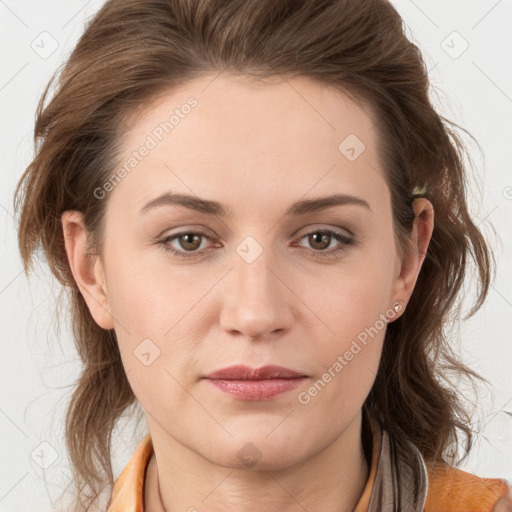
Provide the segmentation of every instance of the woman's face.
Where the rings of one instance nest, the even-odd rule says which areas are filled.
[[[97,322],[104,328],[115,328],[125,372],[151,427],[210,461],[227,466],[240,466],[245,449],[265,463],[285,466],[307,458],[327,447],[356,419],[375,379],[387,322],[397,318],[392,306],[399,300],[404,307],[420,268],[402,265],[394,243],[390,191],[385,182],[377,148],[377,133],[368,114],[341,93],[304,78],[259,85],[246,79],[223,76],[198,78],[161,98],[130,124],[120,160],[118,178],[97,191],[98,200],[108,201],[103,258],[94,269],[100,285],[84,295]],[[305,375],[291,390],[264,399],[223,391],[204,376],[232,365],[262,366],[280,365]],[[190,195],[190,206],[207,200],[218,205],[194,209],[172,202],[172,194]],[[338,201],[325,199],[337,195]]]

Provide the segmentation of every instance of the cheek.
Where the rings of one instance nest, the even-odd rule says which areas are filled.
[[[133,391],[141,403],[153,400],[154,383],[161,380],[164,384],[172,379],[173,369],[168,363],[189,350],[181,343],[169,344],[174,333],[173,326],[186,314],[185,305],[188,301],[183,293],[186,287],[180,288],[177,284],[163,281],[160,272],[157,276],[140,258],[134,257],[135,252],[112,250],[109,255],[108,287],[109,291],[109,307],[115,322],[115,330],[124,369]],[[171,373],[166,373],[167,368]]]
[[[372,294],[364,294],[360,287],[347,290],[347,294],[330,303],[330,316],[325,316],[329,322],[329,326],[334,333],[325,337],[316,337],[321,340],[313,350],[312,356],[317,363],[317,370],[310,385],[299,398],[299,402],[303,404],[311,403],[315,407],[329,407],[337,421],[353,414],[362,406],[372,387],[376,377],[386,331],[389,311],[380,307],[381,302]]]
[[[355,256],[316,281],[316,286],[309,286],[304,288],[304,292],[307,299],[317,310],[331,332],[341,334],[343,338],[354,337],[365,328],[373,325],[384,313],[389,312],[390,305],[389,300],[393,281],[394,263],[391,256],[379,256],[378,251],[365,253],[359,253]]]
[[[109,303],[113,316],[131,333],[138,333],[138,335],[164,337],[179,319],[185,316],[199,299],[205,295],[211,287],[211,279],[202,279],[193,271],[193,267],[173,266],[168,263],[165,257],[151,249],[152,255],[145,255],[139,250],[126,251],[129,257],[121,255],[118,259],[112,252],[111,271],[109,275]]]
[[[318,315],[320,322],[316,318],[317,334],[322,331],[323,335],[312,335],[311,339],[320,340],[314,351],[314,355],[318,362],[320,370],[317,376],[321,381],[319,387],[329,381],[333,400],[342,403],[349,401],[363,401],[370,390],[378,370],[380,357],[388,323],[394,318],[394,312],[389,301],[392,279],[392,258],[380,258],[371,253],[353,260],[352,264],[340,268],[339,272],[331,273],[330,278],[309,291],[305,300]]]

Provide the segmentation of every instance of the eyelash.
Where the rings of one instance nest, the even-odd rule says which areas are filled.
[[[164,238],[158,241],[158,244],[164,251],[169,252],[178,257],[186,259],[201,256],[206,252],[206,249],[195,252],[182,252],[170,247],[168,244],[170,241],[185,235],[198,235],[202,237],[208,238],[206,233],[198,231],[184,231]],[[326,229],[324,230],[315,230],[305,234],[299,239],[301,240],[309,235],[319,233],[331,235],[334,238],[346,246],[353,245],[356,243],[354,237],[349,237],[333,230]],[[335,257],[347,248],[343,246],[337,249],[328,251],[323,251],[313,250],[314,257],[323,258],[330,258]]]

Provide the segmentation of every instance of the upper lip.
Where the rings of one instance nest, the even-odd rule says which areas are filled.
[[[277,365],[268,365],[257,368],[253,368],[243,365],[235,365],[215,371],[205,376],[205,378],[212,379],[237,380],[258,380],[280,378],[289,378],[306,377],[305,374]]]

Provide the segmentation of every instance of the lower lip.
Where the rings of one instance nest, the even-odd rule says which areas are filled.
[[[295,389],[305,381],[307,377],[299,377],[295,378],[289,378],[261,380],[234,380],[212,379],[207,379],[209,383],[217,389],[234,397],[246,400],[266,400],[274,398],[288,391]]]

